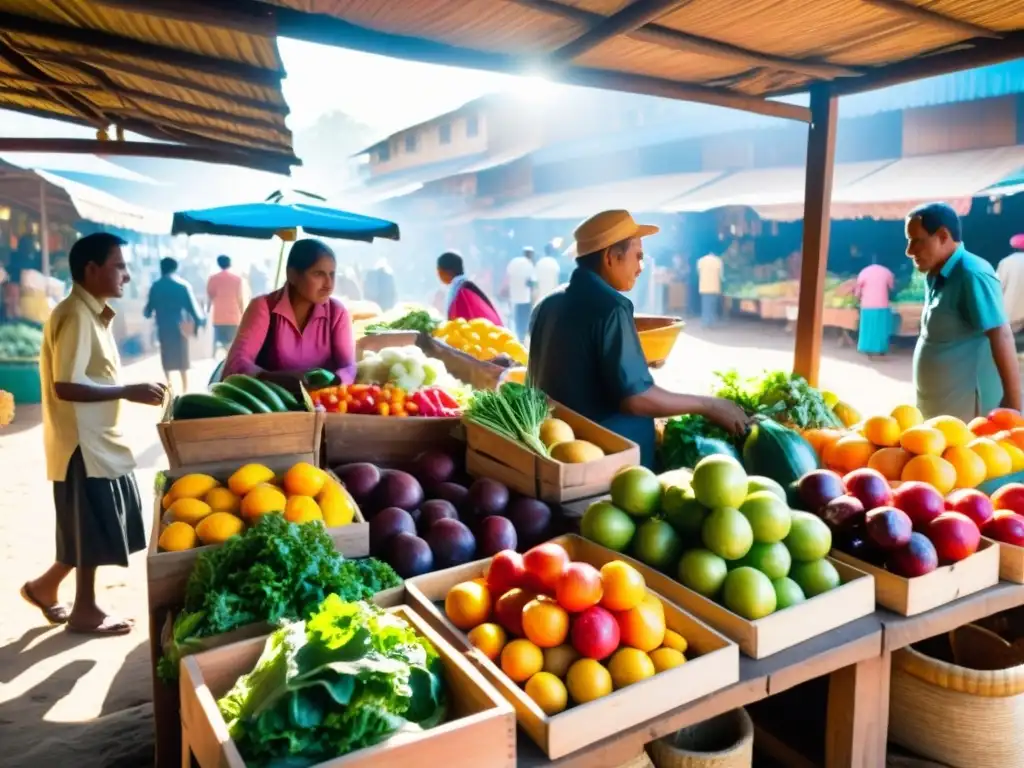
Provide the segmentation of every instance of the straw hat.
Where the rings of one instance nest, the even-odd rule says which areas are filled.
[[[658,226],[637,224],[629,212],[624,210],[610,210],[596,214],[579,225],[574,232],[577,258],[602,251],[619,242],[635,237],[642,237],[655,234],[660,230]]]

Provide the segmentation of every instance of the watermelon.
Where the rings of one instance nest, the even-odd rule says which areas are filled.
[[[770,419],[762,419],[753,425],[742,449],[742,458],[744,467],[749,474],[767,476],[785,487],[798,480],[807,473],[819,467],[817,455],[809,443],[798,433]]]

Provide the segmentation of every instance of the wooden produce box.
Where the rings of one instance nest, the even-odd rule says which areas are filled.
[[[691,590],[668,576],[631,557],[607,550],[611,554],[629,563],[642,573],[649,587],[685,609],[738,644],[744,654],[755,659],[762,659],[874,612],[875,608],[874,578],[863,570],[833,558],[829,558],[839,573],[842,583],[835,589],[759,619],[751,621],[731,611],[724,606]]]
[[[940,566],[929,574],[908,579],[834,549],[832,555],[835,559],[871,574],[875,579],[876,603],[900,615],[911,616],[919,614],[994,585],[999,581],[1000,549],[995,542],[983,538],[976,553],[961,561],[950,565]]]
[[[426,355],[441,360],[451,375],[475,389],[494,390],[501,384],[508,369],[490,362],[479,360],[447,344],[425,335],[421,335],[417,342]]]
[[[319,458],[324,414],[317,412],[289,412],[186,420],[172,420],[168,415],[156,426],[171,469],[217,462],[234,462],[236,466],[253,461],[264,463],[264,458],[287,454],[308,454]]]
[[[1024,547],[1019,546],[1008,543],[991,540],[994,545],[999,546],[999,579],[1013,583],[1024,584]]]
[[[420,617],[405,605],[390,609],[406,620],[437,649],[445,668],[451,718],[440,726],[417,733],[400,733],[378,744],[320,764],[322,768],[406,768],[413,765],[453,768],[513,768],[516,764],[516,732],[514,710],[461,653],[450,645]],[[181,690],[182,765],[191,765],[192,759],[202,768],[243,768],[246,764],[228,733],[215,701],[231,688],[240,676],[251,671],[264,647],[265,638],[254,638],[185,658],[182,664]]]
[[[465,422],[467,444],[466,467],[469,475],[496,479],[521,494],[550,502],[564,502],[599,495],[609,491],[612,478],[622,468],[639,464],[640,452],[637,444],[591,421],[562,405],[555,403],[552,416],[567,421],[577,438],[589,441],[604,450],[607,455],[595,461],[578,464],[566,464],[539,455],[522,445],[477,424]]]
[[[418,345],[421,334],[415,331],[389,331],[385,332],[364,335],[356,340],[356,360],[361,360],[364,352],[369,351],[378,352],[385,348]]]
[[[530,697],[501,671],[500,667],[470,645],[467,636],[446,618],[441,607],[448,590],[456,584],[482,576],[490,560],[486,559],[418,577],[406,582],[407,601],[449,640],[467,650],[467,654],[515,708],[519,724],[551,759],[557,759],[657,716],[669,710],[731,685],[739,679],[738,647],[658,593],[664,607],[667,627],[681,634],[689,643],[686,663],[589,703],[573,706],[554,716],[547,716]],[[566,548],[572,560],[586,562],[596,567],[618,558],[617,554],[575,535],[566,535],[552,540]],[[690,657],[692,650],[699,655]]]
[[[436,451],[454,453],[464,450],[465,445],[461,417],[411,417],[401,418],[366,415],[325,413],[323,450],[326,465],[333,467],[343,463],[361,461],[385,464],[395,464],[409,461],[425,451]]]

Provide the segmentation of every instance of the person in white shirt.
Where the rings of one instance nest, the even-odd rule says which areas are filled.
[[[1014,252],[1002,259],[997,266],[996,273],[1002,285],[1003,297],[1006,314],[1011,327],[1018,339],[1018,348],[1020,344],[1020,336],[1024,328],[1024,234],[1018,234],[1011,238],[1010,245]]]
[[[557,252],[552,244],[545,244],[545,255],[536,262],[535,270],[536,288],[533,303],[537,304],[557,289],[559,285],[561,268],[557,258]]]
[[[507,269],[508,294],[512,310],[514,330],[520,341],[525,341],[528,333],[529,320],[533,305],[533,294],[536,283],[536,273],[534,261],[534,249],[528,246],[523,249],[522,255],[513,258],[509,263]]]

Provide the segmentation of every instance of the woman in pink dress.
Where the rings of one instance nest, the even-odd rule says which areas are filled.
[[[293,244],[287,260],[287,282],[283,288],[253,299],[246,309],[226,359],[223,376],[241,373],[272,380],[295,390],[296,381],[313,369],[324,369],[334,374],[341,383],[352,383],[355,377],[355,343],[350,315],[341,301],[333,297],[336,271],[336,257],[326,244],[314,239],[302,239]]]
[[[462,256],[453,252],[446,252],[437,259],[437,273],[442,283],[448,287],[445,313],[448,320],[461,318],[468,320],[483,318],[498,326],[503,326],[502,319],[491,301],[479,287],[465,276]]]

